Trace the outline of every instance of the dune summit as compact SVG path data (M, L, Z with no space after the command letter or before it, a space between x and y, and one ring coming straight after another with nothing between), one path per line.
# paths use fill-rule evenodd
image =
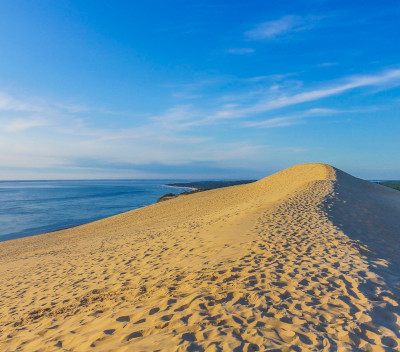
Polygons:
M177 198L67 230L0 243L0 351L232 351L280 350L285 351L345 351L349 350L382 351L400 350L400 192L355 178L326 164L305 164L292 167L254 183L203 192Z

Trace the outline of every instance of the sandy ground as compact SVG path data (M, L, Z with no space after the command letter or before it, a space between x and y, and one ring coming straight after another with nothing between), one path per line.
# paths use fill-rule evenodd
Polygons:
M181 197L68 230L0 243L0 351L6 351L313 351L400 351L400 192L360 180L324 164L305 164L293 167L254 183L203 192Z

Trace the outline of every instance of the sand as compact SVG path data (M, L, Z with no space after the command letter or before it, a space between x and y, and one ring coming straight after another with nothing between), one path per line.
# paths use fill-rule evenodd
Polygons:
M326 164L303 164L290 168L254 183L191 194L67 230L0 243L0 351L304 351L400 351L400 192L355 178Z

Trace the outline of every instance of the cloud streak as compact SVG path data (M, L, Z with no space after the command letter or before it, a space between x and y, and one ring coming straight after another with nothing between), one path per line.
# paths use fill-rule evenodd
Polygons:
M354 76L348 78L342 83L287 96L286 95L272 98L268 97L263 98L245 107L240 107L236 104L233 106L225 106L202 120L196 122L196 124L212 123L221 120L243 118L256 114L305 103L319 100L346 92L347 91L370 86L382 87L386 84L396 85L400 85L400 69L392 69L376 75Z
M232 54L240 54L238 55L251 54L255 52L256 51L252 48L230 48L232 49L228 49L227 51Z
M36 127L40 127L47 126L48 122L42 119L18 119L10 122L9 124L5 125L4 129L9 132L14 132L32 128Z
M285 127L305 123L305 118L323 116L328 116L341 113L350 112L358 112L356 111L348 111L338 110L323 108L314 108L303 112L299 114L270 118L265 120L259 121L253 121L245 122L242 126L249 127L266 128Z
M43 107L37 104L33 104L29 102L17 99L6 93L0 92L0 111L7 111L30 112L44 112L45 110Z
M269 21L258 24L254 29L245 32L246 37L253 40L257 40L274 39L284 34L291 32L297 32L307 30L312 28L316 24L317 18L310 16L304 17L293 15L287 15L277 20Z

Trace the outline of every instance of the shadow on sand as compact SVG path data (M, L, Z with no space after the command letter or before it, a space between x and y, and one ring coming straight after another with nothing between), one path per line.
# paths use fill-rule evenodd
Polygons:
M373 277L361 274L365 282L359 287L365 296L375 303L371 314L373 321L363 327L373 332L374 326L378 325L396 332L397 337L400 337L400 331L397 330L400 317L400 192L377 184L355 178L337 169L337 181L334 186L334 195L326 202L326 210L329 218L333 225L344 233L354 242L354 246L358 249L363 259L367 261L370 270L374 275ZM382 342L389 348L399 348L396 342L389 337L382 336ZM380 331L380 336L385 331Z

